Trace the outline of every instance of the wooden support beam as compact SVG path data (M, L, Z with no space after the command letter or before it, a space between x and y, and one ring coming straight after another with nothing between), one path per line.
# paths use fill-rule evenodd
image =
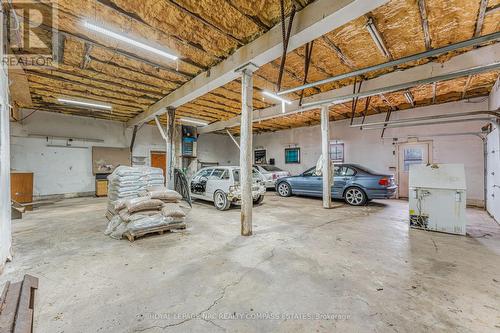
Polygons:
M494 13L500 10L500 3L497 4L491 7L487 8L486 13L486 15L489 15Z
M144 25L150 28L158 31L158 29L152 26L133 13L125 11L118 6L113 2L109 0L95 0L98 2L135 22L138 24ZM200 46L174 35L172 35L162 32L162 33L170 38L174 39L181 43L197 50L198 51L208 54L212 57L217 61L220 61L221 59L212 54L210 54L204 49ZM182 62L183 61L194 66L202 68L204 66L197 64L186 58L182 58ZM205 71L208 68L204 68ZM71 13L66 13L71 15Z
M472 77L472 75L469 75L467 78L467 79L462 92L461 99L465 99L466 95L470 85Z
M481 0L477 18L476 23L474 37L479 37L481 34L486 13L488 2L488 0Z
M426 50L430 50L432 47L432 42L431 40L429 26L427 12L425 2L425 0L418 0L418 1L421 23L424 35L425 43Z
M343 63L351 69L355 69L357 67L356 66L352 60L343 53L337 45L335 45L326 35L322 37L322 39L329 48L329 49L333 51L341 61Z
M183 13L191 17L200 22L204 25L209 27L214 30L215 30L219 33L238 44L239 46L244 45L243 41L235 37L229 33L225 31L224 31L219 27L206 20L197 14L190 11L182 6L175 0L164 0L173 6L178 9Z
M239 8L233 2L233 0L224 0L241 14L245 17L250 20L255 24L263 31L268 31L271 27L262 22L258 17L249 15Z
M331 195L332 187L332 171L331 164L329 156L329 141L330 137L329 122L329 109L328 105L322 105L321 108L321 134L322 160L322 174L323 178L322 182L323 196L323 208L328 209L332 207Z
M87 43L85 43L84 46L84 54L81 65L81 69L86 69L91 60L90 56L89 56L91 51L93 47L93 44Z
M174 72L179 75L183 75L190 79L194 77L192 74L182 72L177 70L177 68L160 65L125 51L117 49L116 47L110 47L91 39L85 35L80 33L74 33L64 30L59 30L53 27L43 24L33 23L39 27L57 34L64 35L66 39L68 36L74 38L81 40L90 44L104 48L111 52L113 52L137 61L143 62L155 67ZM185 58L180 60L196 68L200 71L204 71L208 69L206 66L194 62L189 59ZM72 13L59 9L59 11L73 17L78 20L82 19L76 16ZM179 42L190 47L197 47L190 44L180 39ZM220 61L221 59L211 55L209 56L214 58L214 61ZM49 6L46 3L40 2L41 5ZM174 36L168 35L170 38L179 39ZM197 48L197 50L206 53L206 51ZM149 28L155 29L155 28L148 25ZM59 46L63 44L60 42Z
M241 236L252 236L252 210L253 206L252 187L252 129L253 109L252 104L253 96L253 80L252 75L255 68L251 65L247 65L241 70L242 78L242 105L240 133L240 171L241 203Z
M175 129L175 120L176 108L168 108L167 113L168 118L167 137L166 164L167 162L165 178L166 182L166 188L173 190L175 189L174 178L174 170L176 163L176 157L174 137Z
M239 49L227 58L211 68L209 77L204 73L199 75L175 91L148 108L148 110L128 123L129 126L148 121L158 114L164 113L167 106L178 107L196 98L237 78L235 70L250 62L260 66L279 58L282 48L282 39L279 33L279 27L277 26L258 38ZM340 0L336 1L326 0L316 0L298 13L292 28L292 33L287 50L291 51L359 17L388 2L388 0L373 0L368 2L360 0Z

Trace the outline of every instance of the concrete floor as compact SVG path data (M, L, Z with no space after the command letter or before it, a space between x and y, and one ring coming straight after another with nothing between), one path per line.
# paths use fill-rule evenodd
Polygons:
M406 219L407 203L393 200L373 203L366 207L343 206L332 210L322 210L320 200L304 198L281 198L270 192L263 204L254 210L254 237L239 237L239 209L220 213L209 204L197 203L189 216L189 228L183 232L143 238L132 243L114 240L103 235L107 221L103 218L106 200L92 198L67 200L37 210L14 222L14 259L0 278L0 286L8 279L17 280L27 273L40 277L35 316L36 332L266 332L314 332L389 331L491 332L500 329L500 227L481 210L469 209L469 236L463 237L408 229Z

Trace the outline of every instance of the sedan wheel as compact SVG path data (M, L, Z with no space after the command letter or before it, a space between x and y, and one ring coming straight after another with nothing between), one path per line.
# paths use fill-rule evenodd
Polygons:
M230 202L229 202L225 193L221 191L217 191L214 195L214 205L217 209L222 211L227 210L230 208Z
M345 194L345 201L349 204L354 206L358 206L363 205L367 202L367 198L366 195L361 189L352 187L348 189Z
M291 196L291 188L289 184L285 182L283 182L278 185L278 194L283 197L287 197Z

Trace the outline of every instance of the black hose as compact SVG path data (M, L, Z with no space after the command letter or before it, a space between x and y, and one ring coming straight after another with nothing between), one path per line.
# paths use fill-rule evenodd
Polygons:
M192 201L190 193L189 185L186 177L182 170L175 168L174 171L174 186L176 191L180 194L181 194L184 200L189 203L190 207L192 207Z

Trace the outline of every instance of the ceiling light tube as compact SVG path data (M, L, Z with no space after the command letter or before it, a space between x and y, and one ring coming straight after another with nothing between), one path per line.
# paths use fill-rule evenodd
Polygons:
M197 125L202 126L206 126L209 124L206 122L197 120L189 118L180 118L179 120L184 123L194 124Z
M366 26L373 40L383 55L389 58L391 57L389 52L378 30L373 22L372 18L370 18L367 23Z
M174 55L151 46L133 39L127 37L123 35L85 21L84 24L85 28L105 35L112 38L143 49L172 60L177 60L178 56Z
M279 101L286 104L291 105L292 103L292 102L286 99L282 98L282 97L268 91L263 91L262 94L269 97Z
M58 98L58 101L61 103L74 105L82 107L88 107L102 109L108 110L112 110L112 106L108 104L103 104L92 101L77 100L64 98Z
M405 97L409 104L412 104L410 105L414 106L414 99L412 95L409 91L405 91L404 94Z

